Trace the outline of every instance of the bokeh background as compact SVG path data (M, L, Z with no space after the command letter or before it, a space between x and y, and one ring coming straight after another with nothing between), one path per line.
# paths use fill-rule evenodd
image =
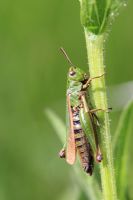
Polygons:
M79 9L79 2L75 0L72 1L58 0L51 1L47 0L25 0L21 1L13 0L1 0L0 5L0 200L42 200L63 199L63 195L70 185L72 181L70 176L71 167L58 158L57 154L62 145L59 140L45 114L45 108L52 108L65 122L65 99L66 77L68 66L64 58L59 51L59 47L63 46L67 51L75 64L87 70L87 63L84 34L80 24ZM133 1L129 0L127 6L121 10L120 14L114 23L106 46L107 86L113 86L133 80L133 27L132 23L133 17ZM112 120L111 127L113 133L118 123L119 113L114 111L111 115ZM132 198L132 189L129 194Z

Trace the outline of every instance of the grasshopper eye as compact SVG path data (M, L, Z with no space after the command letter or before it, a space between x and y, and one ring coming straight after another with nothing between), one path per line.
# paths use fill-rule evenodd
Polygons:
M74 71L70 71L69 74L69 76L73 76L77 73Z

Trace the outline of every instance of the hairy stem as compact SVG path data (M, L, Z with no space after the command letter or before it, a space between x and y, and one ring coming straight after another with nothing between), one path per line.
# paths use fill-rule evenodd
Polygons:
M105 112L99 111L97 114L99 118L100 122L100 143L102 151L103 156L103 160L100 165L101 174L101 178L103 194L103 199L106 200L117 200L116 188L114 171L113 164L113 160L112 149L110 131L109 116L107 112ZM104 58L103 50L105 35L94 35L90 33L85 29L85 34L87 50L87 55L89 63L89 69L90 77L93 77L101 75L105 72L104 70L105 66L104 65L104 61L103 56ZM91 84L92 88L93 101L96 108L108 109L106 90L105 82L105 78L101 76L101 78L93 80Z

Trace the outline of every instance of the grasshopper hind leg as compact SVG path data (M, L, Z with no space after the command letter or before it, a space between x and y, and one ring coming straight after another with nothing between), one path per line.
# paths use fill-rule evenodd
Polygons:
M95 159L98 163L102 161L103 157L102 159L102 154L100 148L98 134L97 134L99 126L100 126L98 117L97 116L95 113L97 111L102 109L96 109L90 110L87 104L87 103L86 99L85 94L81 93L81 99L83 106L84 110L84 113L88 114L86 116L86 121L90 122L92 131L93 133L93 135L92 135L89 133L88 132L89 139L93 148L93 151L95 155ZM86 130L84 131L90 130L86 127L88 127L87 123L84 123L85 120L83 118L82 122L83 121L84 126ZM94 141L93 139L94 136Z

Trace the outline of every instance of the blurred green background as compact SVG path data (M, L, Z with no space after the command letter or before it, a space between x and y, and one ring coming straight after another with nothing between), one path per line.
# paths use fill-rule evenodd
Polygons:
M52 1L46 0L25 0L21 1L13 0L2 0L0 3L0 200L25 200L60 199L68 187L73 182L69 175L72 168L58 158L58 152L62 146L47 118L44 113L45 108L51 108L65 121L65 97L67 64L64 58L58 50L61 45L66 49L74 63L84 69L87 69L87 63L84 34L80 24L79 9L79 2L75 0L71 1L62 1L56 0ZM130 0L126 8L122 9L113 26L106 47L107 84L111 86L117 84L133 80L133 27L132 23L133 17L133 1ZM111 116L112 120L112 130L114 130L118 121L114 112Z

